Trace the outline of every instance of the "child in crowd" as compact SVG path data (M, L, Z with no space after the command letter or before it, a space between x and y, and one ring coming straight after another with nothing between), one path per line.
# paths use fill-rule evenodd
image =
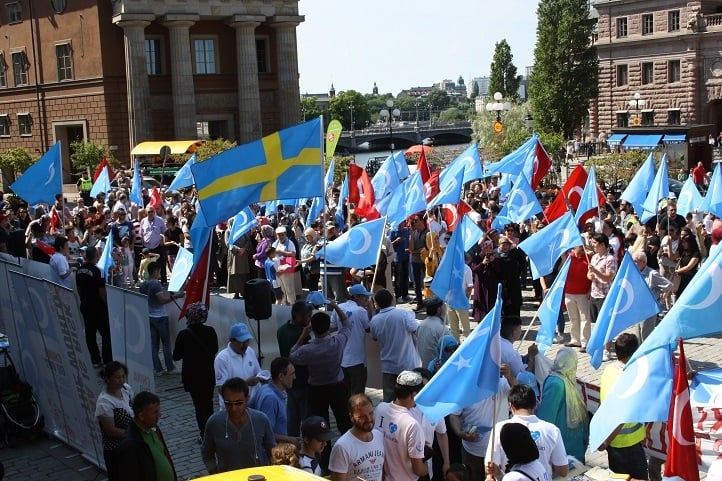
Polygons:
M134 260L134 254L133 249L130 243L130 239L128 236L124 236L121 240L122 260L122 266L125 285L129 287L133 285L133 274L135 269Z
M264 267L266 278L270 283L276 300L276 304L282 305L284 302L284 295L277 277L277 270L280 265L280 261L277 257L275 247L269 246L265 251L267 257L264 264Z
M296 453L296 446L291 443L280 443L272 448L270 461L272 465L286 465L300 468L298 455Z
M326 474L322 472L322 469L319 463L321 453L323 452L327 444L334 436L327 421L323 417L317 416L311 416L303 421L301 425L302 447L299 453L299 460L300 468L304 470L319 476Z
M141 253L141 259L138 272L138 277L141 282L149 279L148 264L155 261L160 258L159 254L153 253L147 248L144 248Z

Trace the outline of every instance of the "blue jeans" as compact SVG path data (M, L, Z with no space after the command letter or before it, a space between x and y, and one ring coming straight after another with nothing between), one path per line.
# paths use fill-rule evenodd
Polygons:
M172 353L170 346L169 321L167 316L161 317L149 317L152 354L151 352L155 372L162 372L162 366L158 355L159 347L159 343L162 342L163 348L164 359L167 371L173 371L175 367L173 362Z

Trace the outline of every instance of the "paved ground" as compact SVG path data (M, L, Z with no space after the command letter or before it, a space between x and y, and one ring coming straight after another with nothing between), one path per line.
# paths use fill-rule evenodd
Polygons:
M76 452L54 439L46 437L32 441L22 441L18 447L11 448L5 447L0 448L0 459L5 464L7 480L42 480L47 479L86 480L105 480L105 474L83 458ZM183 391L179 376L165 376L156 379L157 392L162 400L161 408L163 415L161 425L181 481L186 481L206 474L201 461L192 403L188 394ZM693 367L698 370L714 368L722 365L722 337L696 339L686 342L686 353ZM588 355L580 353L579 378L587 382L597 384L601 373L590 366ZM530 292L526 290L522 316L526 326L533 318L537 305L529 299ZM606 467L606 454L593 452L587 459L588 464ZM380 390L368 390L376 402L381 398ZM536 327L532 326L527 339L535 339ZM530 342L526 340L520 351L525 352ZM553 359L557 347L546 354Z

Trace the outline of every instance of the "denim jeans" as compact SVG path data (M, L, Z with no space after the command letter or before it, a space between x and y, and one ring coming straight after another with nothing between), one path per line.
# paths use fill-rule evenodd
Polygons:
M151 344L153 365L155 372L162 372L162 366L158 354L160 341L162 342L165 365L167 371L173 371L175 368L173 361L170 345L169 320L167 316L162 317L149 317L150 325Z

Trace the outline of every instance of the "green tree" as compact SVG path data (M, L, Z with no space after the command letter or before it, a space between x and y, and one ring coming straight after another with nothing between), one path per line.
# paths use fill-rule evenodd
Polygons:
M629 150L621 154L615 153L590 158L585 164L585 166L594 166L598 182L603 182L608 186L613 185L620 181L628 183L639 169L648 156L648 153L640 150ZM661 152L657 152L655 158L658 164L662 156Z
M196 149L195 154L198 162L205 160L219 153L237 146L237 142L232 142L223 138L217 138L219 139L208 140L202 145ZM186 153L183 163L189 157Z
M549 132L561 132L567 138L572 138L575 131L581 126L588 109L590 100L598 96L598 60L596 48L590 41L595 23L589 16L589 2L585 0L540 0L538 10L537 42L534 53L535 61L530 80L529 91L535 122L541 130Z
M445 109L449 106L450 100L448 94L445 90L434 90L429 93L426 100L427 104L432 104L435 111L440 111Z
M351 124L351 110L353 107L353 121L355 130L366 126L366 122L370 120L370 114L366 100L363 95L354 90L341 92L331 99L329 103L329 113L332 119L336 119L341 122L345 130L350 130Z
M3 182L4 185L8 185L16 180L19 174L23 172L33 164L35 160L25 148L21 147L15 147L17 148L8 149L0 155L0 169L2 170Z
M469 98L473 101L474 100L478 97L479 93L479 87L478 83L472 80L472 88L471 93Z
M467 120L467 110L461 106L465 104L458 104L457 106L449 108L441 112L438 117L438 122L452 122L458 120Z
M118 168L121 164L119 160L114 157L113 152L109 150L107 146L91 141L78 141L70 143L70 160L72 165L76 171L81 172L87 170L93 173L101 161L104 157L112 168Z
M301 118L306 121L314 119L318 117L323 113L321 109L316 105L317 99L316 97L305 97L301 99Z
M513 63L513 56L508 42L503 38L501 41L496 43L493 58L490 69L490 78L489 93L501 92L504 98L517 99L519 86L521 81L521 76L517 76L517 68Z

